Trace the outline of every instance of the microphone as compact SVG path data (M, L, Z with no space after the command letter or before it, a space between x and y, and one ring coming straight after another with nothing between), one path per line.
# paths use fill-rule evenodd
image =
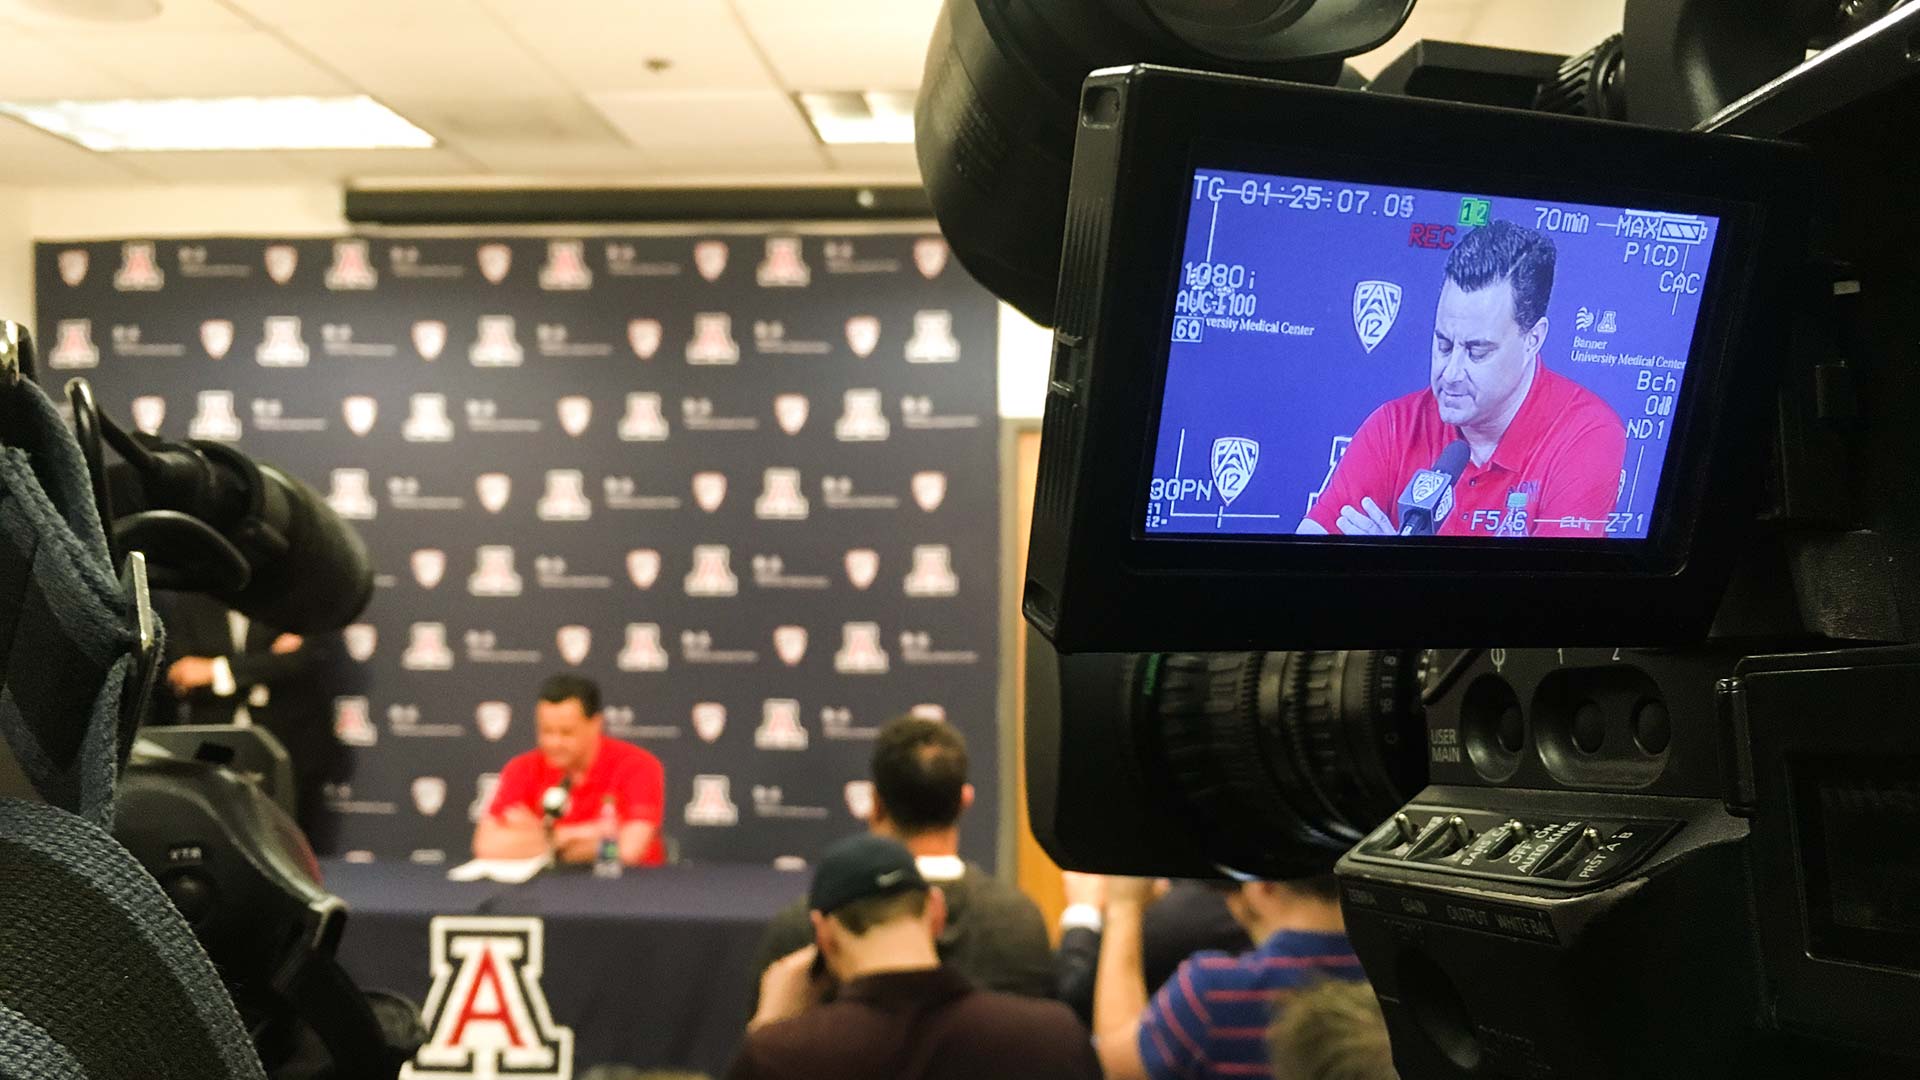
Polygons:
M571 773L563 776L560 782L546 790L542 797L543 827L550 833L560 818L564 817L570 807L570 790L572 782Z
M1402 536L1429 536L1434 534L1450 514L1454 506L1453 487L1470 456L1470 448L1464 439L1457 439L1444 448L1431 468L1416 472L1398 499L1398 510Z

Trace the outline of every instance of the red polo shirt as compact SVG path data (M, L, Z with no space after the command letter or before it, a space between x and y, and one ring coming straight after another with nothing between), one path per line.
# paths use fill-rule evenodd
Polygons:
M1619 496L1626 437L1622 420L1601 398L1574 381L1550 370L1536 358L1535 378L1527 396L1488 462L1478 465L1469 462L1454 486L1454 508L1436 532L1445 536L1542 536L1602 538ZM1462 437L1456 426L1442 422L1432 390L1423 389L1383 404L1365 420L1341 459L1327 487L1306 516L1337 536L1340 510L1369 496L1398 527L1398 498L1417 471L1430 468L1445 446Z
M597 821L605 795L612 795L621 824L642 820L654 826L653 840L641 865L661 865L665 859L660 826L664 815L664 770L655 755L635 745L612 738L602 738L599 750L583 777L572 786L569 809L558 824L573 825ZM499 820L512 805L524 806L538 817L544 793L561 781L563 771L550 765L537 749L512 758L503 770L488 814Z

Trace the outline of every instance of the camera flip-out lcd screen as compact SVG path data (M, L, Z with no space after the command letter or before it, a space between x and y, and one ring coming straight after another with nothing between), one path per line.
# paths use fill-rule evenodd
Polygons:
M1540 198L1200 168L1186 191L1186 225L1143 529L1146 537L1240 535L1641 541L1660 528L1658 497L1721 220L1714 216L1653 208L1591 205Z

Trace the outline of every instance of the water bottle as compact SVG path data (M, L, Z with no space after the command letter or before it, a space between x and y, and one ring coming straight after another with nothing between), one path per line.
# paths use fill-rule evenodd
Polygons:
M603 797L599 818L601 834L593 872L597 878L616 878L622 875L623 867L619 852L619 822L613 796L609 794Z

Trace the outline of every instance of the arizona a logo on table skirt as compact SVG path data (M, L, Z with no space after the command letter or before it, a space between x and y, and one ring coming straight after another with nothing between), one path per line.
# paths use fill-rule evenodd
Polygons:
M513 1077L525 1080L572 1080L574 1030L554 1023L541 980L544 969L544 924L537 917L437 916L430 923L430 969L433 979L424 1010L429 1038L402 1071L402 1078L450 1078Z

